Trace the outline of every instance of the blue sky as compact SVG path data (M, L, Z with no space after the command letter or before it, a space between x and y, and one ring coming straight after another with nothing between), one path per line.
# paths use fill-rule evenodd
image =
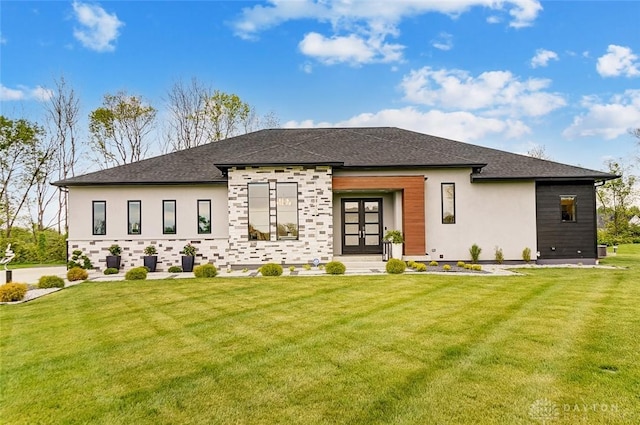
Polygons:
M103 95L123 90L139 95L162 112L167 91L176 80L195 77L221 91L237 94L263 114L274 112L284 127L315 126L394 126L520 153L542 145L553 160L602 170L604 159L636 156L639 146L626 130L640 125L640 1L542 1L533 0L385 1L332 0L210 1L185 2L169 1L44 1L1 1L0 6L0 105L3 115L39 120L54 78L64 75L80 96L83 118L100 105Z

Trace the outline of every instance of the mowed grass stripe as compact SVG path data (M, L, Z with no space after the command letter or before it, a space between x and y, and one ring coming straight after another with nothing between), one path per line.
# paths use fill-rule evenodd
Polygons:
M428 275L259 279L227 279L85 284L24 305L0 309L3 337L0 342L3 363L0 417L13 423L532 423L527 409L537 398L546 397L559 403L587 396L604 399L608 388L614 388L622 408L631 413L637 400L638 369L633 367L637 342L629 332L640 333L636 306L640 301L638 288L627 283L638 271L573 270L526 270L527 276L505 278ZM557 423L633 423L638 415L604 415L596 412L578 416L563 413ZM619 373L600 372L600 376L582 372L593 356L598 364L612 360L602 354L614 352ZM611 338L616 325L624 327Z

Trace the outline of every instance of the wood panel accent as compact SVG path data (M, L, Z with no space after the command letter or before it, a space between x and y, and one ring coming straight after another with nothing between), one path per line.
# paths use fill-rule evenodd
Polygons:
M425 209L424 176L338 176L334 176L332 182L332 191L349 190L398 190L403 192L402 200L403 218L403 231L405 239L404 250L404 255L425 255Z

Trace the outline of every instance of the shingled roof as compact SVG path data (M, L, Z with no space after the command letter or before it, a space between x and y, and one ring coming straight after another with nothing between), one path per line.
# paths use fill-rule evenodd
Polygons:
M534 180L606 180L618 177L607 173L553 162L392 127L361 128L269 129L246 134L221 141L71 178L53 183L58 186L148 184L174 184L226 182L224 170L236 166L329 165L338 168L350 169L367 168L470 168L474 170L472 177L474 181L519 179Z

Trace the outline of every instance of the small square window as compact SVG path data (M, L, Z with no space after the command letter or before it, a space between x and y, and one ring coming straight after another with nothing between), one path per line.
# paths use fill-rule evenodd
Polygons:
M561 214L561 218L562 222L576 222L576 196L561 196L560 198Z

